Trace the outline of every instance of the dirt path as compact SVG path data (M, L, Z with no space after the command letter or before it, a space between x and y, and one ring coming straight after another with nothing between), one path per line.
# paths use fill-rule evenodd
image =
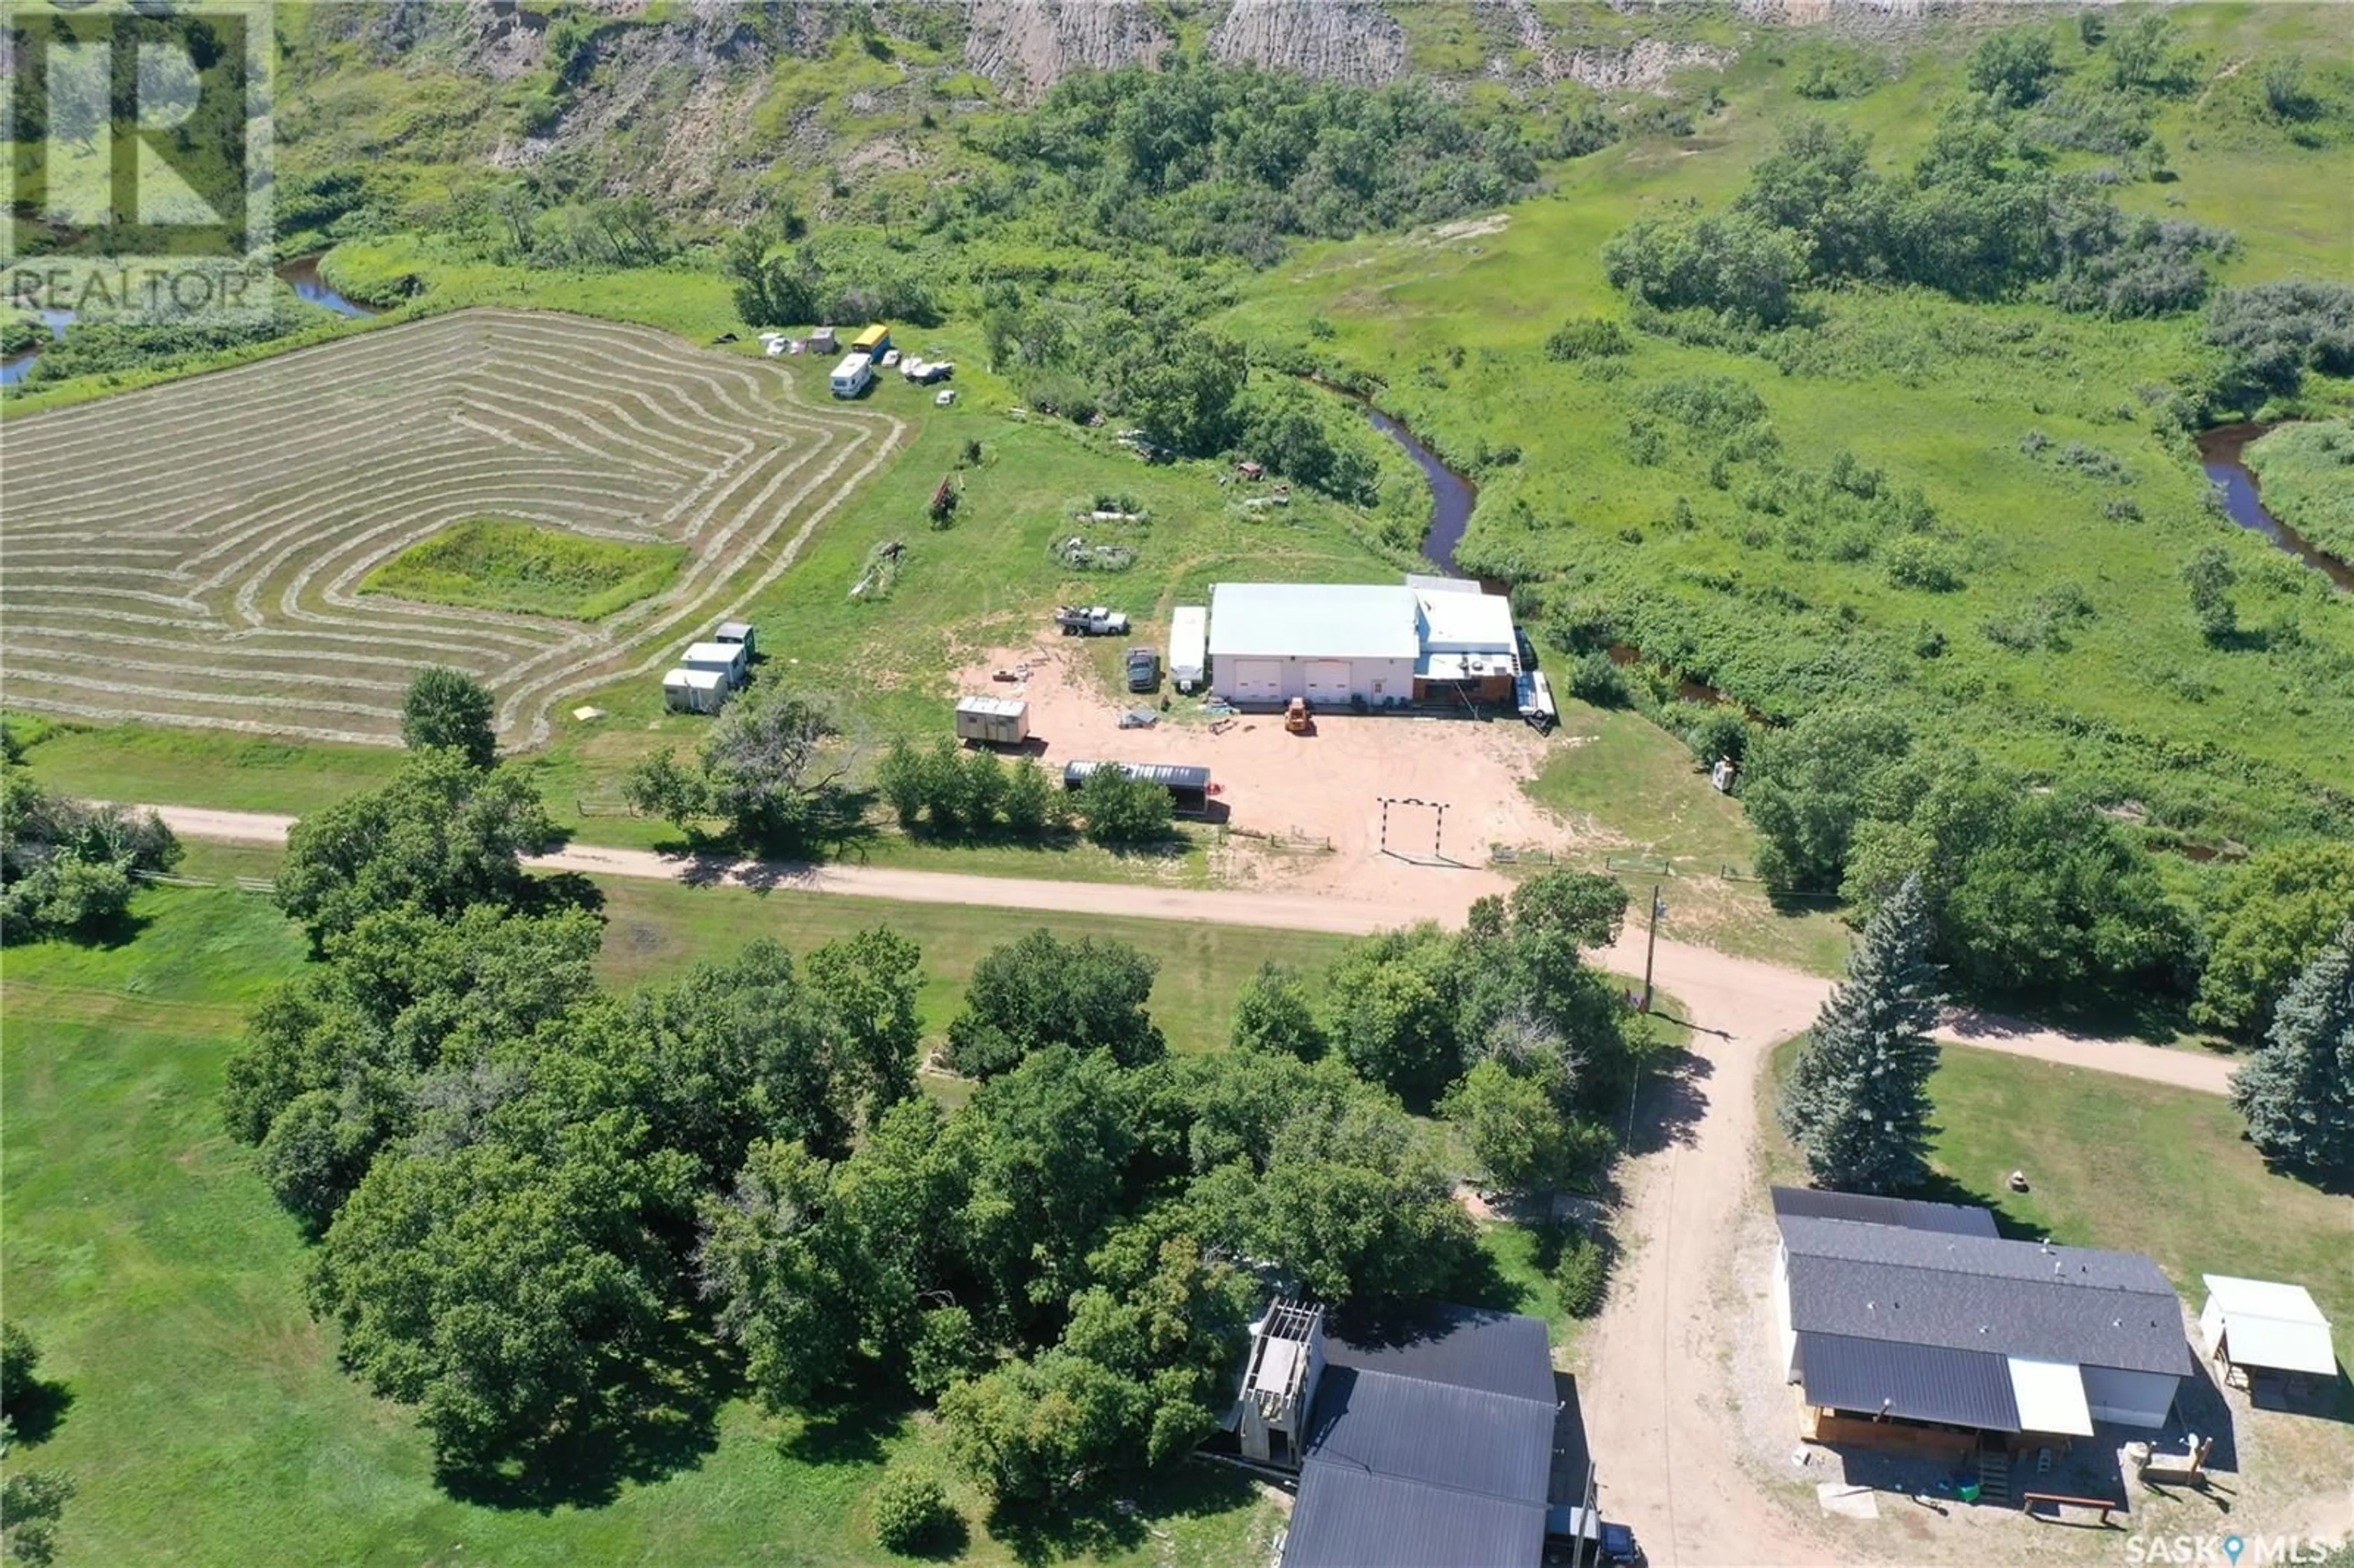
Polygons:
M530 861L535 867L594 874L799 890L809 893L1059 913L1098 914L1363 936L1430 918L1459 925L1475 899L1508 885L1492 874L1467 869L1416 868L1426 879L1417 896L1378 901L1347 897L1331 891L1184 890L843 865L811 865L670 855L646 851L576 844ZM1702 995L1719 998L1716 1019L1695 1022L1750 1034L1752 1016L1772 1018L1777 1040L1806 1026L1831 984L1819 978L1662 938L1657 946L1656 983L1698 1011ZM2226 1094L2232 1065L2225 1057L2042 1029L1988 1015L1957 1011L1937 1033L1945 1041L2211 1093ZM283 843L293 817L164 805L154 808L176 832L208 841L270 845ZM1645 959L1643 933L1631 927L1600 959L1624 973L1641 973Z
M1698 1067L1682 1084L1683 1104L1669 1126L1665 1147L1632 1160L1626 1176L1628 1201L1614 1227L1628 1250L1585 1347L1581 1392L1591 1452L1607 1458L1599 1470L1601 1510L1631 1524L1653 1563L1699 1564L1824 1563L1842 1555L1762 1491L1739 1460L1737 1433L1726 1412L1717 1316L1739 1219L1755 1186L1755 1078L1771 1046L1810 1022L1824 988L1815 978L1710 954L1711 962L1676 965L1667 979L1691 1011Z

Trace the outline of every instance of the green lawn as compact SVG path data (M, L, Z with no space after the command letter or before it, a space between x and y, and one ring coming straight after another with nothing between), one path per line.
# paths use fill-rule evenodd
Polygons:
M2354 1204L2267 1170L2243 1137L2241 1119L2225 1097L1948 1044L1930 1087L1937 1125L1931 1155L1938 1172L1996 1211L2006 1227L2049 1234L2061 1244L2147 1252L2193 1306L2204 1304L2200 1275L2214 1272L2305 1284L2332 1322L2341 1361L2354 1362ZM1759 1112L1770 1180L1804 1182L1803 1166L1773 1119L1773 1089L1796 1058L1797 1040L1776 1048L1771 1072L1762 1076ZM2009 1192L2004 1181L2013 1169L2028 1174L2030 1192Z
M592 538L551 527L495 517L478 517L463 521L404 550L366 576L358 591L437 603L587 621L594 621L660 591L671 582L688 556L685 546Z
M868 1563L885 1560L873 1545L864 1512L883 1460L903 1455L949 1476L937 1425L915 1417L850 1434L769 1418L740 1401L722 1407L706 1453L599 1508L513 1512L456 1501L434 1487L412 1412L372 1398L334 1367L332 1342L308 1318L300 1298L304 1244L220 1128L214 1097L247 1006L302 960L301 936L265 900L228 885L141 894L137 939L108 949L45 944L8 949L4 993L7 1315L30 1330L73 1402L50 1440L13 1452L10 1462L69 1474L81 1489L67 1512L64 1562L162 1563L416 1563L421 1561ZM617 984L667 974L766 933L799 948L875 920L895 924L926 948L928 1027L942 1025L975 957L1021 926L990 911L636 884L612 885L605 972ZM1066 1551L1109 1561L1252 1565L1266 1562L1277 1523L1273 1510L1223 1478L1190 1473L1142 1496L1144 1516L1076 1520L1059 1542L1015 1543L1024 1552ZM1134 938L1164 959L1156 1011L1180 1050L1222 1043L1233 987L1266 956L1320 964L1336 939L1141 922L1062 921L1059 930ZM269 874L271 854L198 846L184 869L205 878ZM981 1536L974 1561L1010 1562L1015 1548ZM975 1518L978 1499L959 1482L959 1501Z
M1588 841L1570 858L1583 869L1613 872L1638 892L1632 909L1638 914L1649 888L1659 883L1670 912L1662 934L1823 974L1840 973L1849 947L1849 929L1819 901L1775 902L1747 874L1756 841L1736 800L1715 791L1682 741L1635 713L1599 708L1561 696L1561 728L1542 771L1522 784L1532 799L1583 825Z

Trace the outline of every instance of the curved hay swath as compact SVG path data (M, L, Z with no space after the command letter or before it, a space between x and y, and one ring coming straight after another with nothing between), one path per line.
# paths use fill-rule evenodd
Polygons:
M544 742L554 707L579 693L664 668L683 643L748 602L788 570L811 532L890 456L906 428L888 414L801 403L780 366L701 350L655 330L534 312L472 309L165 386L10 422L0 434L8 471L0 539L0 644L10 705L78 716L141 720L346 741L397 742L399 696L417 667L436 662L469 669L500 694L499 726L510 746ZM478 514L513 517L617 539L684 543L691 554L673 588L595 626L356 594L367 571L419 539Z

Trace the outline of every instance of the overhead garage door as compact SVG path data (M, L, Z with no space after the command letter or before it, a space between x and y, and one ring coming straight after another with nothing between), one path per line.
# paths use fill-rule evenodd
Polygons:
M1238 660L1235 662L1230 699L1238 702L1277 702L1282 700L1283 665L1280 661L1258 661Z
M1346 704L1351 694L1351 667L1346 662L1316 662L1308 664L1306 670L1306 694L1312 702L1322 704Z

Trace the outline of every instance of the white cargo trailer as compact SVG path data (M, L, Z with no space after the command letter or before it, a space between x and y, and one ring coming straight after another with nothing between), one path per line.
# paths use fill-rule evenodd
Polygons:
M1179 606L1172 612L1168 673L1181 693L1191 693L1202 684L1205 679L1208 614L1206 607Z
M1026 700L989 696L966 696L957 703L954 718L955 733L959 738L998 746L1019 746L1025 742L1030 733Z
M682 658L682 665L689 670L708 671L717 673L731 689L744 684L748 678L748 650L747 644L715 641L705 641L690 644Z
M681 667L672 670L663 678L665 706L672 711L711 715L718 713L727 699L729 693L726 677L718 672Z

